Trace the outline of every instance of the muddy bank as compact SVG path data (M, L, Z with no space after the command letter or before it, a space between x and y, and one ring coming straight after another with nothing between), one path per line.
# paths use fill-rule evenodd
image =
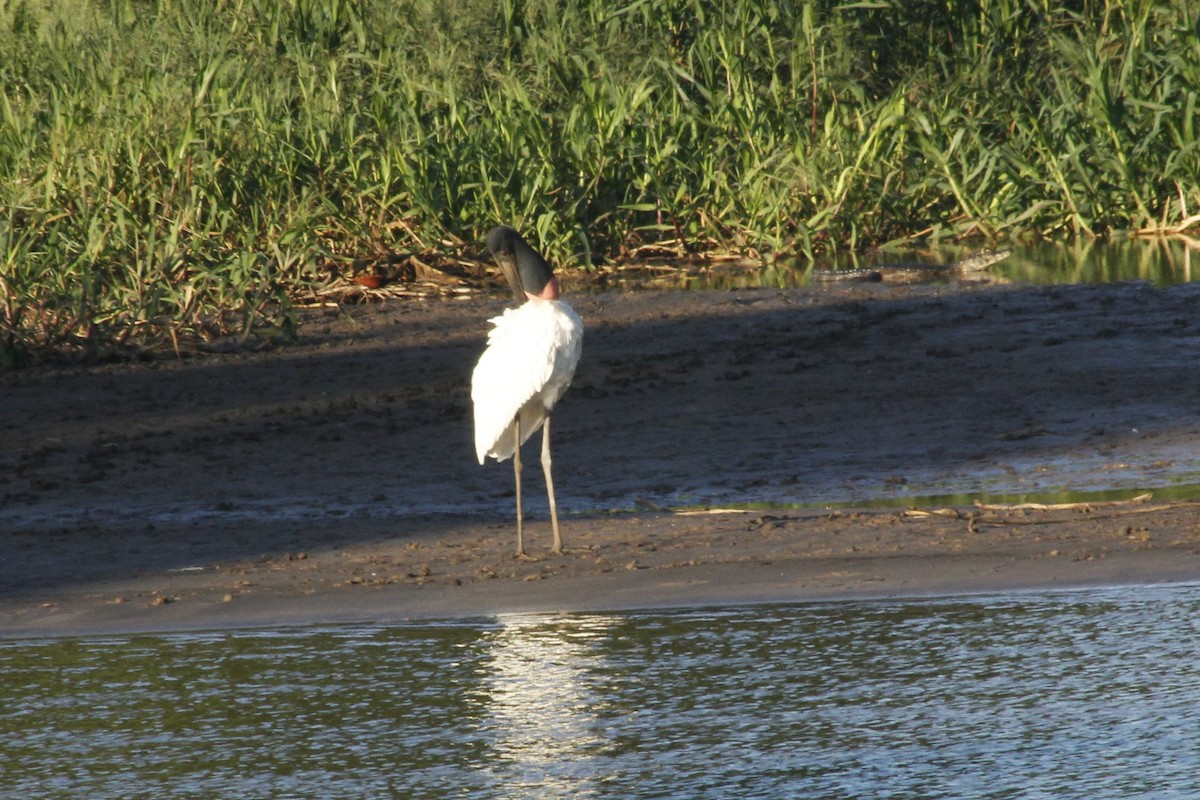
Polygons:
M1058 512L1040 524L970 528L969 519L821 512L821 504L957 494L960 507L981 495L1199 483L1198 288L1120 284L1090 287L839 286L819 289L576 294L572 299L587 324L584 359L556 418L555 466L568 555L524 565L511 560L511 471L508 464L480 467L473 461L468 380L500 299L392 303L312 311L298 343L255 352L146 363L36 369L2 378L0 477L0 628L11 631L114 625L158 627L300 619L476 613L535 605L541 608L603 607L953 589L1133 579L1200 577L1200 517L1191 505L1150 504L1105 526L1087 511ZM679 517L664 509L814 503L813 509ZM527 472L533 551L546 543L540 476ZM1027 565L1022 577L997 578L992 559Z

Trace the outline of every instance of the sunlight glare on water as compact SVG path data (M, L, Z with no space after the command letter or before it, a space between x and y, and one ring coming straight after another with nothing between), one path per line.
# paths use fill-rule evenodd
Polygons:
M523 615L449 623L1 641L0 796L52 798L397 797L651 797L1192 798L1200 796L1200 727L1193 721L1200 699L1200 585L924 600L826 603L620 614Z
M495 758L482 765L499 783L519 792L547 791L556 796L590 797L599 794L591 780L599 770L586 755L599 745L596 709L603 706L603 698L593 693L586 673L591 664L590 645L605 638L607 630L619 619L601 615L581 616L569 630L541 615L515 615L499 616L500 628L489 637L491 661L485 680L489 731Z

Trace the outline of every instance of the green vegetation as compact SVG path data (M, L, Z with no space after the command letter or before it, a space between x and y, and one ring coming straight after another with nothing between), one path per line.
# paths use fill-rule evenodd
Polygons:
M1200 90L1200 11L1192 0L1051 3L1047 0L799 2L671 0L205 0L0 0L0 363L54 350L163 345L181 336L288 329L288 300L346 260L396 252L473 251L482 232L500 220L521 226L557 258L581 262L617 257L636 244L668 239L689 250L724 249L807 256L920 237L1100 234L1116 230L1181 230L1196 224L1200 201L1197 100Z

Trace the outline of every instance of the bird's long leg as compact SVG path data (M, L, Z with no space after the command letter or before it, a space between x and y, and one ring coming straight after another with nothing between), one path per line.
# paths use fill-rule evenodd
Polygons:
M552 554L562 555L562 544L557 514L556 501L551 468L550 429L550 416L548 415L545 420L543 430L541 461L544 473L552 524L553 536Z
M523 545L523 518L521 488L521 473L522 467L520 451L521 444L520 423L519 413L514 421L514 452L513 457L515 481L517 536L516 557L521 558L527 558Z

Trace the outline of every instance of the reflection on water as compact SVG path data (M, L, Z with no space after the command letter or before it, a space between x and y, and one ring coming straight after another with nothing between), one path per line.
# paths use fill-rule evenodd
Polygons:
M1069 245L1043 243L1034 245L1015 247L1013 257L992 267L996 276L1018 283L1051 284L1105 283L1135 280L1147 281L1159 285L1186 283L1200 278L1200 254L1185 241L1174 239L1136 239L1109 243L1081 240Z
M484 683L488 699L486 707L494 756L481 765L505 786L524 795L535 790L562 797L590 797L599 795L593 777L599 770L585 754L595 751L599 740L594 709L603 706L603 699L592 691L588 677L592 644L602 639L616 618L599 615L580 616L566 630L560 621L540 615L503 615L498 619L502 627L487 637L491 662Z
M0 641L1 797L77 798L374 797L652 797L1187 798L1200 796L1200 728L1193 719L1200 700L1200 585L954 599L810 604L680 612L520 616L473 622L149 636Z
M1070 243L1002 243L1013 255L986 271L996 282L1039 285L1083 284L1143 280L1159 285L1186 283L1200 278L1200 254L1184 239L1128 239L1111 242L1081 239ZM603 281L603 288L718 289L755 288L790 288L809 285L812 269L842 271L863 269L898 263L951 263L989 245L982 243L969 246L961 245L836 256L813 265L808 262L782 259L765 266L752 260L691 264L672 263L624 267Z

